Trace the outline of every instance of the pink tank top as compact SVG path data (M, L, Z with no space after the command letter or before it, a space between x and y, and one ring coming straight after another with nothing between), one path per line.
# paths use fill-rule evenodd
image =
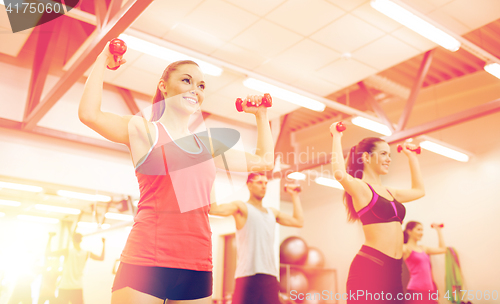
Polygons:
M420 252L412 251L409 257L405 261L406 264L410 272L410 279L407 288L409 290L422 291L435 290L435 286L432 277L432 273L430 259L428 255L424 252Z
M183 149L172 140L167 129L158 121L155 125L157 136L153 146L145 157L138 164L136 168L136 174L139 184L141 198L138 204L138 211L134 219L134 223L121 257L121 262L139 265L187 269L201 271L212 271L212 251L211 232L208 216L210 205L210 194L215 177L216 170L210 150L195 136L194 137L200 149L195 152L190 152Z

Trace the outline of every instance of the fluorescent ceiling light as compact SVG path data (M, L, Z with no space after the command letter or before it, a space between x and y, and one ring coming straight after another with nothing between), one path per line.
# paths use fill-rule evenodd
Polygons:
M55 218L41 217L37 216L25 215L18 215L17 218L21 220L30 221L40 223L56 224L59 223L59 220Z
M469 160L469 156L463 153L457 151L429 141L424 141L419 144L422 148L435 153L463 162L467 162Z
M450 35L404 8L397 4L388 0L371 0L371 6L375 9L398 22L437 44L453 52L458 50L461 44L459 41Z
M298 180L304 180L306 179L306 175L304 173L298 172L294 172L289 174L288 173L287 178Z
M500 64L498 63L489 63L484 66L484 70L491 74L492 75L500 79Z
M35 207L35 209L40 210L54 212L60 213L71 214L77 215L81 213L81 210L73 208L71 208L55 206L40 204L36 204Z
M385 125L360 116L353 118L351 121L353 124L358 126L372 131L378 133L388 136L392 135L392 133L390 129Z
M298 94L278 87L256 79L252 78L248 78L242 83L247 87L254 90L264 93L269 93L273 97L279 98L285 100L289 102L315 111L320 112L324 111L326 105L316 100Z
M133 221L133 217L132 215L120 214L108 212L105 214L105 218L110 219L118 220L129 221Z
M29 185L12 183L4 182L0 182L0 188L6 188L10 189L26 191L33 192L39 192L43 191L43 188L42 187L34 186Z
M1 212L0 213L0 217L6 216L5 215L5 213Z
M199 66L203 73L214 76L221 76L223 69L214 65L199 59L177 52L147 41L126 34L122 34L118 37L123 40L124 40L128 48L165 60L169 62L173 62L181 60L191 60L196 62Z
M69 191L63 190L58 190L57 193L59 195L65 197L78 199L90 201L96 201L107 202L111 201L111 197L110 196L100 195L94 195L88 194Z
M329 178L321 177L317 177L315 180L315 182L321 185L322 185L338 189L343 190L344 190L343 186L336 180Z
M17 207L21 205L21 203L17 201L7 200L0 200L0 205L10 206Z

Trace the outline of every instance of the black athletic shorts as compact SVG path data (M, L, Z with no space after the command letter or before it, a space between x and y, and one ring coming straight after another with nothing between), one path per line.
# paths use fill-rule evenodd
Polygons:
M204 298L212 295L212 271L200 271L161 267L133 265L133 264L120 263L114 281L112 289L113 292L122 288L129 287L140 292L148 294L161 299L180 300L192 300Z
M250 276L237 278L235 281L235 288L232 299L232 304L280 304L279 295L279 284L276 277L268 274L257 274Z

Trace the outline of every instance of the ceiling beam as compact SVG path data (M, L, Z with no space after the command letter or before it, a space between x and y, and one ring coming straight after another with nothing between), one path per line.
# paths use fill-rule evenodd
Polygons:
M116 14L120 9L122 4L122 0L111 0L111 2L108 7L104 21L104 24L107 24Z
M64 19L62 18L48 22L36 27L33 33L37 38L37 42L34 57L27 99L24 114L25 119L29 114L39 103L54 54L61 31L67 31L68 29L63 27L61 30L54 30L56 26L59 27Z
M388 137L383 137L389 144L405 140L414 137L439 130L450 127L454 125L462 123L488 115L493 114L500 111L500 99L497 99L478 106L441 118L435 120L406 130L400 131Z
M500 98L475 107L444 117L422 125L398 132L388 137L381 137L390 144L392 144L414 137L453 126L462 123L488 115L500 112ZM269 175L269 178L286 178L287 175L293 172L299 172L312 169L324 165L329 165L333 153L318 153L318 157L309 162L302 164L293 164L291 168L275 172ZM345 149L343 152L344 157L346 156L350 149ZM432 138L427 138L432 141Z
M364 92L370 105L377 115L391 131L392 132L394 132L394 128L392 123L388 118L386 114L379 104L375 99L364 83L361 81L362 82L358 82L358 87L359 85L361 91Z
M115 87L120 94L132 115L136 115L140 114L142 117L142 113L136 102L134 97L133 96L131 91L127 89L119 87Z
M421 88L424 81L426 77L432 61L432 54L433 50L431 50L426 52L423 59L419 69L417 78L412 88L410 95L408 99L404 110L400 118L397 128L398 131L403 130L406 125Z
M98 31L102 30L102 29L106 24L107 6L106 1L102 0L94 0L94 9L97 23L96 26Z
M60 98L65 94L93 63L108 41L116 37L132 24L135 19L146 9L153 0L129 0L100 32L85 51L56 84L36 108L32 111L24 122L24 128L29 130L34 128L36 125Z

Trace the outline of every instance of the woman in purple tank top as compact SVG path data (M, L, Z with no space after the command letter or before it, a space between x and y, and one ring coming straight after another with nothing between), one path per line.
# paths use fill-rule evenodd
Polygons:
M412 294L411 300L409 300L405 303L437 303L431 295L435 293L437 289L436 285L433 280L430 260L429 255L438 254L443 254L447 251L441 231L442 227L437 224L430 225L437 231L439 243L439 247L429 247L417 244L423 238L423 225L415 221L411 221L406 224L404 233L403 258L410 273L410 279L407 288L407 292Z

